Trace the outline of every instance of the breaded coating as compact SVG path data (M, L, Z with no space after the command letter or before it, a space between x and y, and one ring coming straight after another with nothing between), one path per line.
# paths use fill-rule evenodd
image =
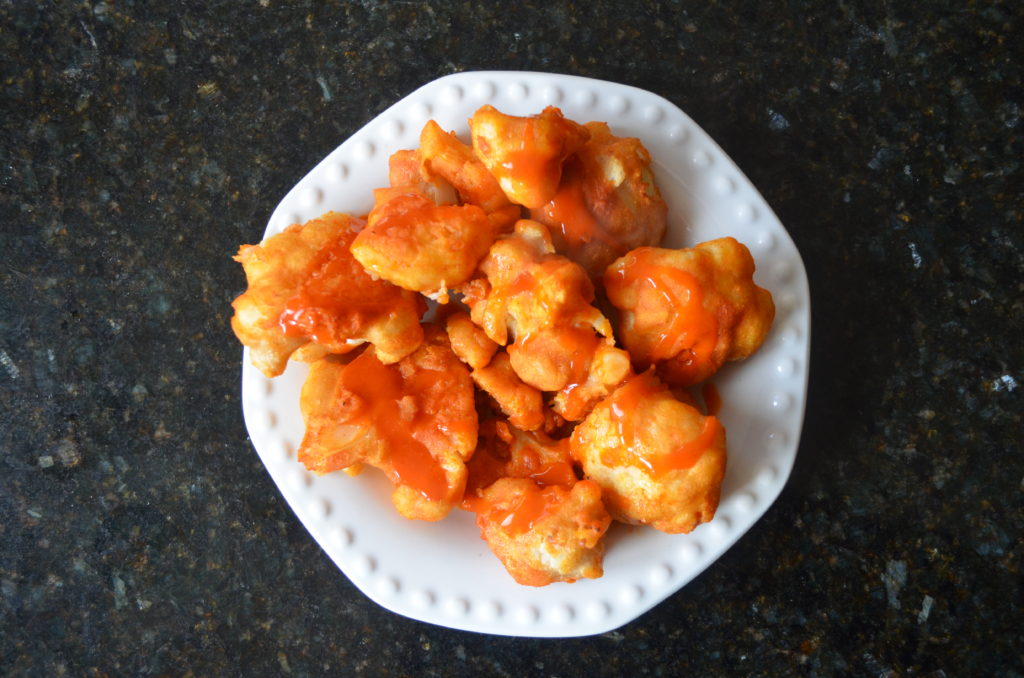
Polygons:
M477 522L481 535L512 577L520 584L531 586L543 586L556 582L572 582L582 578L597 578L603 575L602 565L604 548L602 538L612 520L602 502L601 489L591 481L580 481L568 489L558 485L543 486L528 478L502 478L482 491L477 513Z
M488 104L477 110L469 122L474 151L498 182L507 197L513 202L529 208L541 207L555 196L561 179L563 162L586 142L590 135L586 128L564 117L559 109L549 106L537 116L519 117L504 114Z
M425 178L440 177L454 187L463 203L476 205L483 209L491 221L496 233L508 231L521 214L521 208L508 200L495 178L475 155L472 148L458 139L454 132L445 133L436 122L431 119L421 131L419 152L422 172Z
M649 372L629 380L598 405L573 432L570 445L572 455L582 466L585 477L601 485L606 505L614 518L623 522L648 525L667 533L689 533L699 524L711 520L717 508L726 465L726 433L716 417L702 415L699 410L674 398L669 389Z
M653 246L659 244L666 230L667 207L655 183L649 152L638 139L614 137L604 122L590 122L585 125L591 139L565 164L562 180L557 192L544 204L531 209L530 217L549 226L556 250L578 263L596 280L610 263L630 250L643 246Z
M367 225L357 236L351 246L352 255L371 273L403 288L446 299L447 289L461 285L468 280L494 240L494 230L484 211L476 205L438 205L422 195L411 193L403 193L374 208L369 215Z
M307 355L319 357L327 353L343 353L366 341L373 342L383 362L395 362L415 350L423 338L419 318L427 308L422 299L385 281L373 279L351 255L349 248L364 222L348 215L331 212L301 225L296 224L256 245L243 245L235 258L244 268L248 284L247 291L234 300L231 324L238 339L249 348L253 364L269 378L283 373L290 355L312 342L317 346L304 350Z
M420 152L416 150L398 150L389 157L389 189L374 189L375 206L381 204L403 192L414 192L422 195L438 205L457 204L460 199L454 187L441 176L428 173L423 167Z
M529 431L541 429L545 423L545 411L541 391L523 382L512 367L508 354L503 351L496 354L487 366L474 369L471 375L476 385L494 400L512 425L520 429Z
M482 329L473 323L468 313L459 311L449 315L445 321L445 325L453 351L470 367L476 369L486 366L500 347L497 343L490 339Z
M689 249L640 248L615 261L606 271L604 281L609 300L619 311L619 338L632 357L636 367L642 370L654 364L661 379L673 385L688 386L706 380L726 362L746 358L760 347L773 321L775 311L771 293L753 283L754 261L746 247L730 236L706 242Z
M479 267L486 278L474 280L463 289L465 302L470 306L472 320L483 329L492 340L503 345L514 342L507 348L512 367L524 382L542 391L562 391L554 402L554 411L569 420L580 420L595 402L604 397L629 374L629 362L624 352L614 347L610 323L593 304L594 289L590 279L578 265L554 253L548 231L541 223L520 219L513 234L497 240Z
M481 490L503 477L529 478L543 485L560 485L568 489L578 481L574 462L570 454L569 438L555 439L540 431L524 431L503 420L491 418L481 422L477 449L467 465L468 473L464 506L472 510Z
M363 463L382 469L396 487L391 499L400 513L407 518L438 521L462 500L467 474L465 463L477 446L478 425L472 382L468 371L451 350L444 331L433 325L424 325L425 341L414 353L395 364L384 365L371 348L347 363L331 357L312 364L299 401L307 429L297 457L309 470L322 474Z

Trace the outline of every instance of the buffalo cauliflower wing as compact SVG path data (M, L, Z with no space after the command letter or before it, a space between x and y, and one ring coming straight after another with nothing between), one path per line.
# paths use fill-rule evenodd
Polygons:
M418 192L400 193L374 207L369 216L367 224L351 245L352 255L371 273L400 287L445 299L449 288L460 286L469 279L494 240L494 230L484 211L476 205L439 205Z
M555 196L561 179L563 162L587 141L589 134L586 128L564 117L559 109L549 106L537 116L517 117L502 113L489 104L478 109L469 122L474 152L498 182L505 194L512 202L531 208L541 207Z
M597 405L572 434L570 447L573 457L581 464L584 476L602 487L606 504L613 517L623 522L648 525L667 533L689 533L699 524L711 520L717 508L726 465L726 433L716 417L702 415L699 410L676 399L665 385L650 373L631 378L606 399Z
M754 262L747 248L730 236L706 242L689 249L640 248L615 261L605 272L604 281L609 300L619 311L619 337L639 370L654 365L660 377L670 384L684 386L696 384L712 376L725 362L745 359L761 345L773 321L775 310L771 294L753 282Z
M589 277L578 265L555 253L546 227L536 221L522 220L516 223L514 233L497 240L481 263L480 270L485 277L475 279L464 287L464 301L470 306L472 319L496 343L507 346L511 365L522 381L542 391L558 392L553 402L554 410L567 420L580 420L595 402L605 396L629 374L631 364L625 352L615 347L610 322L593 304L594 289Z
M462 500L467 474L465 463L477 446L478 425L472 382L468 371L450 349L445 333L435 326L426 325L424 343L409 356L392 365L384 365L371 348L351 360L329 358L313 363L299 401L307 429L297 457L309 470L321 474L363 463L383 470L395 487L392 499L399 512L408 519L439 520Z
M602 539L612 519L602 503L600 488L594 482L580 481L568 489L558 485L543 486L528 478L502 478L481 492L481 504L477 511L477 523L483 538L517 583L530 586L543 586L556 582L572 582L582 578L597 578L603 575L602 565L604 546Z
M300 349L306 358L318 358L329 353L345 353L364 341L373 342L383 362L395 362L415 350L423 336L419 320L427 306L420 297L382 280L375 280L351 257L350 246L364 222L348 215L331 212L303 224L296 224L256 245L243 245L234 259L243 265L248 284L246 291L233 301L232 328L241 342L250 348L252 363L270 378L283 372L289 358Z
M556 193L545 203L530 210L530 217L549 226L556 250L581 265L593 279L599 278L609 263L636 247L657 245L663 237L666 227L667 207L655 183L650 154L638 139L614 137L605 122L586 123L590 139L566 162L561 182Z

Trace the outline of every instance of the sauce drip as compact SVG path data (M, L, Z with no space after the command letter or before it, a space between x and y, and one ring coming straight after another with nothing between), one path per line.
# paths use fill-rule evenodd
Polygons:
M582 170L578 169L577 163L568 164L564 178L552 200L541 208L546 223L554 225L558 229L570 252L576 251L593 240L601 241L619 254L624 253L625 247L602 226L587 205L581 178Z
M622 455L632 460L635 465L645 470L654 477L659 477L672 470L690 469L713 444L721 425L715 416L704 417L701 430L697 435L666 453L646 456L638 448L637 432L635 427L636 413L642 399L667 391L667 387L659 382L648 372L629 379L613 396L610 406L612 418L616 423L622 448L629 455ZM618 460L603 459L606 464L615 464Z
M342 376L342 386L356 396L357 407L352 417L374 425L377 435L389 450L390 469L386 471L394 484L407 486L416 490L428 500L437 501L444 498L449 488L444 470L425 445L414 437L411 430L419 417L414 413L411 420L403 415L399 401L418 391L429 387L437 377L424 370L414 375L406 384L395 367L383 365L372 351L366 351L345 367Z
M558 167L554 163L555 158L541 152L537 147L534 128L534 119L528 119L525 124L519 149L509 153L503 167L507 172L507 176L520 188L533 194L551 182L553 173L556 179Z
M692 274L670 266L653 265L639 254L634 262L614 271L611 278L612 285L623 287L641 285L652 293L660 296L669 309L668 323L659 329L652 328L657 336L646 356L649 363L684 356L683 372L698 379L700 375L706 374L712 361L718 335L718 322L715 316L704 307L702 289L699 281ZM638 290L638 294L644 294L644 290Z

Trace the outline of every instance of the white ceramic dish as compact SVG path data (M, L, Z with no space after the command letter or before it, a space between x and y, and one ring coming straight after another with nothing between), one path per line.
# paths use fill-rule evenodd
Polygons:
M810 301L805 269L791 238L754 187L707 134L670 102L651 93L623 85L570 76L521 72L468 72L432 81L389 108L333 151L288 193L269 220L266 237L330 210L362 214L371 208L371 189L386 185L388 156L397 149L415 148L422 125L430 118L468 140L467 118L486 102L509 114L528 115L555 104L571 119L607 121L618 136L639 136L653 155L657 180L670 209L666 247L680 247L729 234L749 246L757 263L756 281L772 292L778 308L775 324L763 348L745 363L728 366L714 380L724 402L719 415L728 432L729 462L720 507L714 520L688 535L665 535L654 530L612 525L602 578L536 588L516 585L479 537L471 514L459 510L440 523L407 522L390 506L388 481L371 469L355 479L339 472L318 478L304 470L294 456L305 429L299 412L299 392L308 368L293 361L283 375L270 381L252 367L246 350L242 370L243 411L252 442L275 482L303 524L352 582L374 601L396 613L442 626L492 634L539 637L581 636L606 632L632 620L677 591L717 559L762 516L781 491L793 466L804 414L809 355Z

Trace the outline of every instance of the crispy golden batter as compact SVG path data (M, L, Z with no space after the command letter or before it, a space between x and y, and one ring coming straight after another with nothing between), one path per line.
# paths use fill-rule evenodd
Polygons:
M389 189L374 189L375 206L380 205L403 192L412 192L422 195L438 205L458 204L459 197L454 187L441 176L428 173L423 167L419 150L399 150L389 157Z
M474 369L471 375L478 387L492 397L512 425L520 429L529 431L541 429L545 423L545 411L541 391L523 382L512 367L508 354L503 351L496 354L487 366Z
M423 340L419 320L426 307L419 297L381 280L373 280L352 257L349 248L363 222L347 215L332 212L301 225L295 224L258 245L243 245L234 259L242 264L248 281L248 289L233 302L232 328L241 342L249 347L253 364L269 377L280 375L294 351L312 342L317 346L303 350L309 356L321 357L327 353L345 353L366 340L374 343L383 362L394 362L411 353Z
M629 360L624 352L614 347L610 323L591 303L595 295L591 281L578 265L554 253L549 234L543 225L530 220L516 222L514 234L498 239L481 263L480 270L487 278L474 280L464 288L472 319L497 343L504 345L513 339L508 351L512 367L523 382L543 391L560 391L554 402L555 412L570 420L580 420L596 401L606 396L630 372Z
M465 506L472 509L482 490L503 477L529 478L543 485L560 485L566 488L572 487L578 480L570 453L568 437L557 441L541 431L523 431L502 420L492 418L481 422L477 450L467 464L468 472Z
M486 366L500 347L486 335L482 329L473 323L468 313L461 311L449 314L445 321L445 325L453 351L470 367L476 369Z
M440 176L457 190L460 199L463 203L476 205L483 209L491 221L496 233L508 231L521 214L521 208L508 200L495 178L475 155L471 147L461 142L453 132L445 133L435 121L429 121L422 130L420 139L421 145L419 151L423 176L427 180ZM402 163L409 163L406 158Z
M620 312L619 337L640 370L654 364L659 375L669 384L687 386L709 379L726 361L745 359L762 344L774 318L774 305L770 293L753 283L754 262L747 248L730 237L705 242L689 249L671 250L656 248L640 248L614 262L605 273L604 281L609 300Z
M369 216L367 226L359 233L351 247L352 255L371 273L405 289L446 298L447 289L461 285L468 280L494 240L494 230L484 211L476 205L438 205L424 196L413 193L402 193L373 208Z
M725 430L715 417L705 417L695 408L676 400L668 389L650 373L633 377L594 408L585 420L576 427L571 438L571 453L581 463L585 477L601 485L606 505L613 517L624 522L648 525L667 533L691 532L698 524L711 520L717 508L726 464Z
M559 109L548 106L539 116L519 117L503 114L489 104L478 109L469 121L474 151L498 182L507 197L513 202L531 208L541 207L555 196L561 179L563 162L587 141L589 134L586 128L564 117Z
M556 250L578 263L596 280L612 261L635 247L657 245L663 237L666 227L667 207L654 181L649 153L638 139L614 137L605 123L593 122L585 124L591 139L565 163L562 180L557 192L545 203L530 210L530 217L550 227Z
M439 520L462 500L467 473L465 463L476 447L478 429L472 382L469 373L450 349L445 333L434 325L425 325L425 341L414 353L393 365L383 365L371 348L347 363L331 357L312 364L299 401L307 428L297 457L309 470L322 474L364 463L383 470L396 487L392 499L399 512L408 519Z
M485 541L517 583L532 586L544 586L554 582L572 582L580 578L599 578L603 573L602 565L604 546L602 540L611 519L601 500L601 490L594 482L580 481L569 490L557 485L541 486L528 478L502 478L481 492L482 502L477 514L477 524Z

